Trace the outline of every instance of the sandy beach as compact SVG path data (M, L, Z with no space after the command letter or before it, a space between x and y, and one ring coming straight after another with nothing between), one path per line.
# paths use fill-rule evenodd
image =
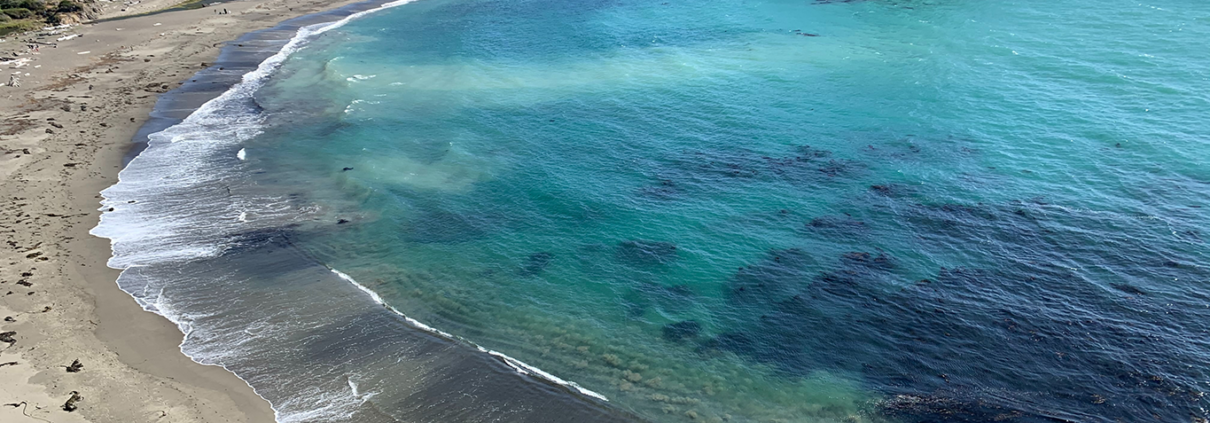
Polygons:
M253 0L76 26L56 34L10 36L0 46L2 52L24 51L15 61L4 64L3 84L16 74L21 87L0 86L0 194L6 199L0 207L0 231L5 239L0 258L0 333L0 384L0 422L48 421L57 422L271 422L274 412L246 383L219 367L196 364L178 350L183 334L168 320L143 310L114 283L119 272L104 265L110 254L109 242L87 233L98 222L99 192L115 182L134 135L147 118L157 98L214 61L223 45L244 33L273 26L286 19L341 6L353 1ZM103 18L139 13L171 6L171 2L148 1L133 5L102 3ZM76 411L67 413L62 406L77 393ZM32 41L41 45L35 53L24 47ZM69 371L75 360L84 367Z

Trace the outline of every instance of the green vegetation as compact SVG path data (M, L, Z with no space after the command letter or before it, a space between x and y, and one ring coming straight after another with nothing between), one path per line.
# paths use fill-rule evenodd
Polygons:
M71 17L67 15L82 15L87 13L86 0L52 0L48 3L43 0L0 0L0 37L12 33L34 30L46 25L56 25L66 22L73 22L86 19L85 16Z
M58 3L57 10L58 13L73 13L82 11L83 7L79 4L73 1L69 0L63 0Z
M35 30L42 27L43 23L33 19L12 20L6 15L0 15L5 17L0 19L0 37L5 36L11 33L21 32Z
M42 11L46 9L46 4L39 0L0 0L0 9L12 9L16 8L27 9L33 11Z
M0 9L3 14L13 19L26 19L30 18L34 16L34 12L26 8L8 8L6 9Z

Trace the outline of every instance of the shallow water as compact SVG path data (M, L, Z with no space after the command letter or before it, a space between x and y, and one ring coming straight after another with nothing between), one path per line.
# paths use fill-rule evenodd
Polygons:
M105 222L117 238L115 265L147 265L123 275L123 286L201 333L185 345L194 357L223 363L249 381L291 419L347 421L486 420L581 421L588 417L676 421L1200 421L1206 418L1210 303L1205 236L1210 95L1206 94L1210 6L1189 0L1154 4L1076 1L1053 3L694 1L687 2L423 0L369 15L318 36L202 125L169 129L162 139L178 141L135 160L106 196L110 203L140 202ZM522 376L477 349L498 351L582 388ZM337 269L378 295L391 308L444 334L424 333L327 271ZM131 224L150 217L173 230L130 234ZM463 357L455 367L426 360L447 354ZM216 285L226 291L221 300L206 300Z

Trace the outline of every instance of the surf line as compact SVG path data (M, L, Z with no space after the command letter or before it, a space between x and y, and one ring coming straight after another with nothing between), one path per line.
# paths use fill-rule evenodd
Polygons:
M565 380L528 364L499 352L485 348L467 339L439 330L412 318L386 303L376 292L361 284L348 275L336 269L325 265L330 271L367 294L372 300L402 318L407 322L417 328L453 341L466 343L473 346L479 350L501 360L519 374L536 377L559 385L572 388L584 395L608 402L608 398L601 394L585 388L574 382Z

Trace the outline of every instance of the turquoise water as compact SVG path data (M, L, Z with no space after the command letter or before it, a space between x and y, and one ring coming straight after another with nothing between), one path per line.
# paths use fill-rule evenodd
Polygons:
M239 143L246 157L233 168L262 192L290 198L307 217L289 236L292 249L356 279L401 313L454 336L520 360L608 398L608 404L651 421L813 422L818 421L1206 421L1210 360L1207 224L1210 84L1210 4L1192 1L1158 2L700 1L423 0L368 16L326 33L292 55L255 95L260 130ZM389 397L366 400L388 410Z

